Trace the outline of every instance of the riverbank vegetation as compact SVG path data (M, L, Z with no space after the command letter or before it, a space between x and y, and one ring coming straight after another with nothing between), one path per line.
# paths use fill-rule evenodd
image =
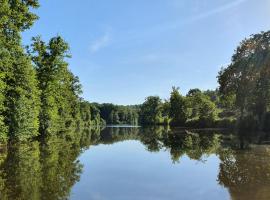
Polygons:
M18 0L14 1L0 0L0 94L0 138L2 142L12 138L22 141L42 135L51 135L71 129L82 128L88 128L104 124L163 125L198 127L224 127L228 128L238 127L242 129L263 130L270 130L270 32L262 32L242 41L232 57L231 63L220 71L218 75L219 89L203 91L196 89L191 89L186 95L182 95L178 87L173 87L169 98L164 100L157 96L149 96L142 105L126 106L107 104L89 103L81 98L82 89L78 78L69 69L68 59L70 58L69 45L62 37L58 36L52 38L47 42L43 40L41 36L33 37L31 44L26 47L22 45L21 33L31 27L38 18L32 11L39 6L38 0Z
M0 137L1 141L5 141L10 138L16 139L22 141L40 135L48 135L55 134L60 131L77 127L83 125L89 126L99 125L101 121L98 111L89 104L80 98L81 88L78 77L74 76L68 67L68 63L66 60L70 57L68 44L59 35L53 38L47 43L39 37L33 37L32 44L25 48L22 44L22 40L21 33L30 28L38 17L31 11L39 6L38 0L32 0L16 1L0 0L0 7L0 88Z
M140 118L141 123L151 125L151 124L162 125L182 126L195 127L203 127L201 128L210 127L233 127L235 123L236 119L235 115L236 111L231 109L230 107L226 107L220 98L219 90L213 91L202 91L198 89L192 89L188 92L186 96L181 95L178 88L173 87L169 99L163 101L157 96L152 96L148 97L141 107Z
M190 89L186 95L182 95L178 87L172 87L171 96L164 100L157 96L148 96L143 104L135 106L128 106L128 112L132 113L133 119L141 125L164 125L205 128L237 128L243 130L258 130L269 131L270 117L270 31L253 35L249 38L242 41L235 51L230 64L226 67L222 68L217 77L219 85L218 89L202 91L198 88ZM111 104L103 104L96 107L101 110L102 116L107 122L115 124L127 123L134 124L124 120L115 113L121 112L124 107Z
M99 103L92 103L92 105L96 107L99 111L100 113L100 117L106 121L106 124L122 125L126 124L125 125L129 124L130 125L138 125L139 113L139 106L130 106L116 105L109 103L97 104Z
M228 67L222 68L218 75L219 88L216 90L201 91L198 89L191 89L186 96L181 95L178 88L173 87L171 94L168 100L162 101L159 97L155 96L148 97L141 107L141 123L146 124L169 124L183 126L212 127L236 127L242 130L259 130L270 131L270 119L270 31L252 35L250 38L243 40L237 48Z

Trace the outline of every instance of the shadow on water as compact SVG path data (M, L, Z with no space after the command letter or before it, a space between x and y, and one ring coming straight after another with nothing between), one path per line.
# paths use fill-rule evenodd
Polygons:
M219 168L219 173L217 179L218 184L228 189L232 199L238 200L270 199L270 146L268 146L270 135L265 133L255 133L249 134L244 132L236 134L214 130L195 130L171 129L168 127L110 127L103 130L98 129L77 131L70 132L51 137L47 137L40 140L21 144L15 143L1 149L0 160L0 199L7 200L40 200L38 199L51 200L68 199L72 188L76 182L80 181L80 176L84 166L79 162L78 157L87 149L101 144L106 145L111 145L115 143L130 140L138 141L144 145L147 151L154 152L166 151L170 156L173 164L177 164L181 165L181 157L187 156L191 159L204 163L210 155L215 155L220 159Z

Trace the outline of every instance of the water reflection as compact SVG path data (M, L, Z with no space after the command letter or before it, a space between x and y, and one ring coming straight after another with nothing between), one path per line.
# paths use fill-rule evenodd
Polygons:
M71 190L75 183L79 182L84 166L78 159L88 148L91 152L91 146L110 145L126 141L138 141L145 146L146 151L158 154L161 152L167 152L171 159L171 165L180 165L184 156L204 164L211 156L215 155L219 160L219 170L216 183L228 190L232 199L239 200L270 199L270 147L268 144L269 135L264 133L249 134L245 133L238 134L222 133L219 131L207 131L175 129L171 129L168 127L150 127L146 128L130 127L121 127L115 128L111 127L103 130L96 129L92 130L71 131L67 133L59 133L58 136L42 138L40 140L22 144L11 144L6 147L1 147L0 160L0 199L11 200L37 200L41 199L48 200L54 200L69 199ZM209 163L205 163L205 168L210 167ZM191 168L189 172L192 176L193 172ZM166 174L166 170L161 172ZM175 191L176 194L180 191Z
M270 190L269 192L270 184L270 150L269 146L261 145L263 146L249 146L249 149L245 150L227 150L220 153L220 171L218 177L219 183L229 189L230 194L232 199L237 200L243 200L241 199L250 200L263 200L270 199Z

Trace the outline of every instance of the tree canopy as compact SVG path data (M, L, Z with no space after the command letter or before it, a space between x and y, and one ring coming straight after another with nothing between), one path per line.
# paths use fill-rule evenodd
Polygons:
M258 124L259 127L263 128L270 108L270 31L253 35L249 38L242 41L232 57L232 62L228 67L221 70L219 74L218 79L220 86L219 90L224 98L232 99L240 113L240 120L244 121L248 118Z

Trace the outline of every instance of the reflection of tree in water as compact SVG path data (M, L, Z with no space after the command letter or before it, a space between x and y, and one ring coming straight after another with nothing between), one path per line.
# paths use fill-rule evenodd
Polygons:
M40 154L39 146L39 142L32 142L28 144L16 144L9 147L7 152L6 159L1 164L1 177L4 181L3 183L4 187L2 188L1 195L1 199L11 199L15 200L20 199L40 199L41 195L39 192L39 188L41 187L41 168L39 160Z
M119 142L130 140L138 140L139 138L138 134L139 134L138 128L132 128L120 127L122 128L116 127L112 127L104 129L100 133L100 140L95 144L113 144Z
M170 152L173 162L177 162L184 154L188 155L191 159L200 160L204 156L211 155L209 154L215 153L220 146L220 138L218 134L212 133L196 134L198 133L189 132L184 130L178 131L171 130L167 127L161 126L154 126L156 127L136 128L123 128L113 127L106 129L102 131L99 143L108 144L112 144L116 142L124 141L129 140L138 140L145 146L148 151L153 152L158 152L162 149L166 149Z
M80 147L78 143L68 142L64 139L59 138L55 137L56 138L48 138L44 145L42 145L41 149L42 183L41 193L42 195L42 199L64 199L68 197L70 192L71 187L73 186L75 182L79 181L81 172L82 170L82 166L77 159L77 157L80 153Z
M202 156L204 155L208 156L212 154L215 154L220 146L220 139L219 135L215 134L204 135L200 135L195 133L188 133L184 141L184 147L186 150L186 154L192 159L197 160L201 160Z
M90 145L94 144L98 144L100 140L100 127L97 127L93 129L85 129L80 131L79 135L80 137L79 136L80 141L79 144L80 148L89 148Z
M112 144L118 142L120 142L130 140L135 140L139 141L143 144L144 144L147 150L150 151L155 152L159 151L162 147L160 144L160 141L163 136L164 132L164 131L168 130L163 127L156 126L156 127L139 128L135 127L132 128L128 127L129 128L121 127L122 128L116 127L112 127L104 129L100 134L100 140L97 144Z
M252 144L264 144L265 139L269 140L269 136L257 137L242 135L223 135L210 132L203 132L179 130L171 130L166 127L160 127L139 128L108 128L101 131L100 129L75 131L71 131L63 133L59 133L58 136L41 138L39 141L21 144L14 144L10 145L6 148L0 148L0 199L13 200L37 200L46 199L55 200L68 199L72 186L80 179L80 175L82 171L82 166L77 159L82 151L92 145L109 144L129 140L134 140L139 141L145 146L148 151L155 152L162 150L167 150L170 154L173 162L178 162L183 155L187 155L191 159L202 161L207 156L214 154L219 155L221 161L220 166L220 172L218 178L219 183L229 189L232 198L236 200L270 199L270 192L267 191L270 186L270 148L263 145L260 146Z
M232 199L237 200L269 200L270 198L270 148L265 146L254 146L249 150L234 150L226 150L220 153L220 170L218 178L219 183L229 189Z
M140 138L139 138L142 144L144 144L147 150L151 152L156 152L160 151L163 147L164 146L162 142L163 140L163 139L168 132L168 127L158 126L154 127L143 128L141 131Z
M177 134L172 133L167 135L169 136L164 140L164 146L168 149L170 150L171 156L173 162L178 162L181 157L181 156L186 155L190 158L196 160L202 160L202 156L207 156L216 152L220 146L220 140L219 135L215 134L199 134L187 131L185 131L185 132Z
M173 162L178 162L183 155L187 155L191 159L202 161L207 156L214 154L218 155L220 158L220 170L218 178L219 183L229 189L232 199L237 200L253 200L258 199L263 200L270 199L270 147L263 145L267 139L269 142L269 135L261 135L257 133L253 134L249 134L245 133L228 135L218 134L212 131L208 132L177 130L170 130L163 127L150 127L133 130L129 128L129 130L114 128L111 130L107 130L104 132L100 142L109 144L120 141L129 140L138 140L145 146L148 151L156 152L165 149L169 151Z
M43 138L39 141L37 141L21 144L16 143L9 146L6 151L2 151L0 158L0 199L15 200L57 200L66 199L69 197L72 186L80 179L80 175L82 171L82 166L77 159L82 150L98 140L99 140L99 130L84 130L80 132L66 132L65 134L61 133L57 136Z

